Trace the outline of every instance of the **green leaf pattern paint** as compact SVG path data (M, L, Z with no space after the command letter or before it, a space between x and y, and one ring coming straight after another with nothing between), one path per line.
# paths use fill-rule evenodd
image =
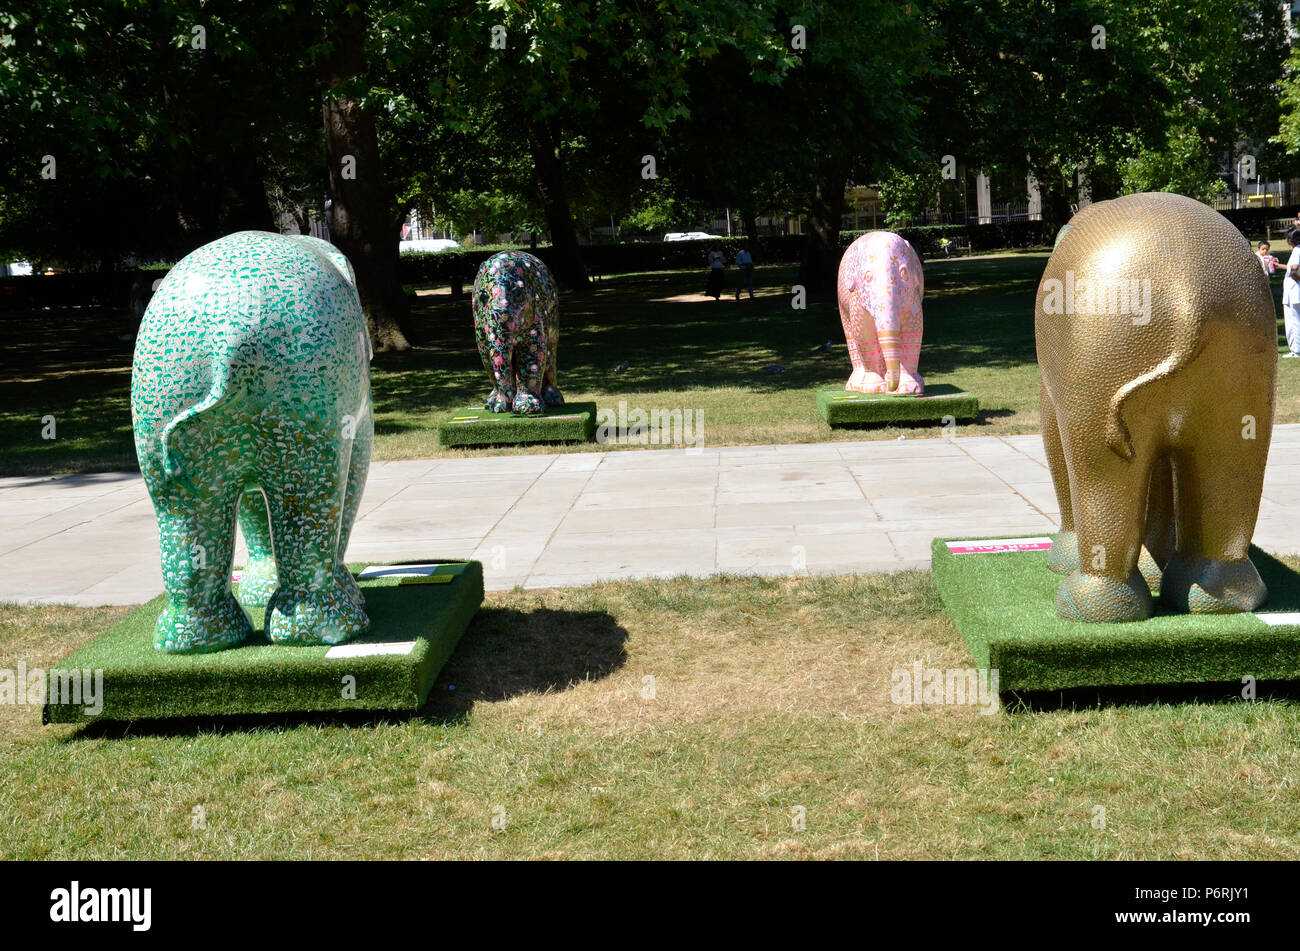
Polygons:
M247 231L223 237L188 254L162 281L142 320L134 355L131 395L136 452L157 515L167 605L155 629L155 649L177 653L209 652L235 646L251 634L251 623L230 587L237 519L248 545L249 559L239 593L244 603L267 605L267 635L274 644L339 644L368 631L364 600L343 559L368 471L374 430L369 381L369 340L351 266L339 250L316 238Z

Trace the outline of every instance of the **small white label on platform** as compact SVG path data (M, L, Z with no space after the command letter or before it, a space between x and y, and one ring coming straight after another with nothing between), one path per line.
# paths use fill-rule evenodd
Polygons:
M952 554L1016 552L1047 550L1052 547L1052 539L1048 537L1028 537L1030 538L1009 539L966 540L946 543Z
M442 564L437 562L429 564L421 564L386 566L379 565L367 567L358 575L358 580L365 580L377 578L406 578L427 577L433 575Z
M338 645L330 647L325 654L326 658L353 658L384 655L406 655L411 653L417 645L415 641L397 642L359 643Z
M1300 625L1300 612L1273 612L1271 613L1259 613L1255 615L1258 619L1271 626Z

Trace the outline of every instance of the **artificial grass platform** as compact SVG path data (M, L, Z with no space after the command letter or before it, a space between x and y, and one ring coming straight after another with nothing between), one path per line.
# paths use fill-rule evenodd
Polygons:
M931 550L935 586L979 668L998 669L1000 692L1062 690L1067 688L1236 682L1248 675L1260 680L1300 680L1300 612L1300 581L1300 574L1253 545L1249 553L1269 591L1268 601L1259 612L1221 615L1170 614L1158 605L1156 615L1145 621L1115 624L1074 622L1057 616L1054 595L1063 578L1047 569L1048 548L1031 545L1029 539L983 539L987 542L1021 541L1031 550L976 551L956 555L947 544L970 540L935 539ZM990 549L1008 545L961 546Z
M588 442L594 437L597 407L595 402L582 402L547 408L541 416L523 416L506 413L494 413L480 407L468 407L455 413L438 427L439 442L444 446L504 445L549 442Z
M940 422L949 415L957 420L977 419L979 410L978 397L951 384L928 385L922 395L863 394L839 389L826 389L817 391L817 407L820 415L830 426L897 423L902 422Z
M481 604L484 593L482 566L478 561L449 562L434 559L403 564L438 565L424 577L389 576L359 580L372 628L366 636L336 647L272 645L263 634L264 609L245 608L254 622L255 635L240 646L208 654L166 654L153 649L154 626L167 600L163 594L135 610L125 620L60 661L52 670L103 671L102 711L90 716L82 704L46 702L43 722L127 721L141 719L356 710L377 711L416 711L424 702L436 678ZM356 678L351 697L344 679ZM349 566L356 575L366 565Z

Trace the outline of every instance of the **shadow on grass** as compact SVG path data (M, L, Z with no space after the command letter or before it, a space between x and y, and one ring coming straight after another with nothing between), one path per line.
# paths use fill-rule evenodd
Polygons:
M913 420L909 421L890 421L886 423L838 423L832 428L836 430L853 431L871 431L887 427L903 430L927 430L942 429L943 422L935 420ZM1016 415L1014 410L987 410L981 409L976 420L962 420L957 423L958 429L963 429L990 425L992 420Z
M420 715L427 721L441 725L464 720L477 702L496 702L523 695L563 691L579 684L607 677L627 662L625 643L629 633L604 611L575 612L540 608L528 611L506 608L480 610L458 648L438 678Z
M1197 703L1227 704L1248 702L1242 697L1243 683L1239 681L1189 684L1169 684L1122 687L1083 687L1064 690L1007 692L1001 698L1008 713L1027 713L1087 710L1126 706L1150 706ZM1254 685L1256 702L1270 701L1291 704L1300 702L1300 681L1257 681Z
M584 682L605 678L627 662L625 643L629 633L604 611L568 611L543 608L527 611L485 607L473 620L432 688L429 698L419 711L341 711L153 719L91 722L64 739L66 743L94 739L123 739L133 736L190 736L202 734L231 734L263 730L287 730L302 726L361 728L406 723L418 718L431 725L446 726L465 721L477 702L498 702L526 694L558 692Z

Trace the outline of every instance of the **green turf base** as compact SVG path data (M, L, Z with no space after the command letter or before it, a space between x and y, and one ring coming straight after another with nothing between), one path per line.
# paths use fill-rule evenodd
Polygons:
M1001 692L1055 690L1072 688L1234 682L1250 675L1258 680L1300 680L1300 614L1268 623L1259 617L1300 611L1300 574L1254 546L1249 553L1269 591L1268 602L1256 613L1221 615L1171 614L1158 607L1156 616L1141 622L1111 624L1074 622L1060 618L1055 611L1055 593L1063 578L1047 569L1047 550L953 554L946 543L958 539L935 539L932 549L932 569L937 589L979 668L998 669Z
M493 413L480 407L469 407L456 412L438 427L439 441L444 446L506 445L553 442L588 442L594 437L597 406L593 401L548 408L542 416L519 416L508 413Z
M126 721L144 719L355 710L378 711L415 711L424 703L435 679L481 604L484 594L482 565L478 562L441 562L432 577L450 576L450 582L389 578L360 580L372 626L367 636L340 647L272 645L262 631L264 610L248 608L256 634L241 646L209 654L176 655L153 650L154 625L165 604L165 594L141 606L120 623L53 666L53 670L103 671L103 708L97 715L88 714L82 704L56 703L52 694L44 709L44 722ZM355 677L354 696L345 696L345 677ZM349 566L358 573L363 565Z
M921 396L905 395L863 394L837 389L818 390L817 405L820 416L831 426L882 424L905 422L941 422L946 417L952 417L956 420L969 420L978 418L979 404L977 397L951 384L928 385Z

